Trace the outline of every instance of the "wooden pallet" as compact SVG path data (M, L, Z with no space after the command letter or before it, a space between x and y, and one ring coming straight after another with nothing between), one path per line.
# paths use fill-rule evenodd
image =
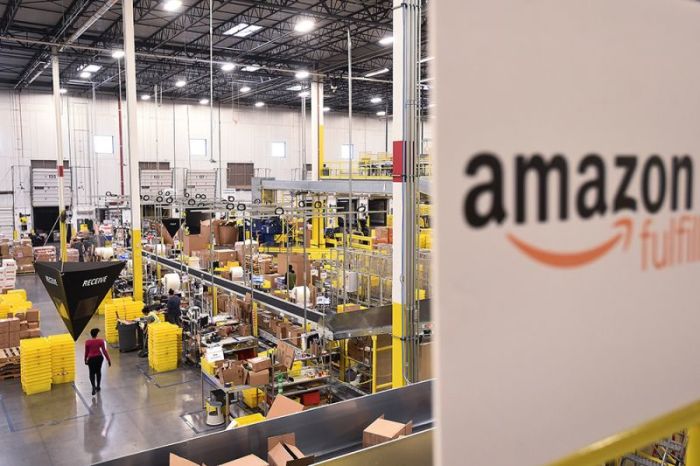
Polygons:
M20 364L20 354L19 347L12 347L10 348L6 348L0 349L0 368L5 365L10 364Z
M17 371L4 374L0 374L0 381L5 380L17 379L21 377L20 371L18 369Z

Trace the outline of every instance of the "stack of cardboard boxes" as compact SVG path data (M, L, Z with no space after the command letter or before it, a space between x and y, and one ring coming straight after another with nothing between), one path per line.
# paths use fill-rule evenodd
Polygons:
M18 242L15 242L13 249L13 256L16 262L17 268L17 273L34 273L34 267L33 263L34 261L33 250L30 239L22 239Z
M266 357L255 357L246 361L230 360L225 360L217 363L216 374L220 381L224 384L229 384L233 386L247 385L256 387L265 385L270 382L270 378L271 360Z
M8 348L19 347L20 343L20 319L16 317L12 317L14 318L0 319L0 348Z
M9 348L19 346L20 340L30 338L36 338L41 336L40 329L39 314L39 310L33 308L24 312L18 311L8 313L9 318L0 319L0 348ZM5 337L1 336L4 331Z
M7 238L0 238L0 259L13 259L13 243Z
M56 248L52 246L43 246L34 248L34 256L35 262L56 262Z
M14 259L2 259L2 265L0 268L0 292L4 293L8 290L14 289L16 285L16 279L17 267L16 263Z

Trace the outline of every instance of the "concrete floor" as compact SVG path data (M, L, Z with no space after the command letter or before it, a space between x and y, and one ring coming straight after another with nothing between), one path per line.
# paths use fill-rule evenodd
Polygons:
M118 349L110 349L112 367L103 366L102 392L92 397L87 368L82 361L85 337L94 326L104 330L103 318L96 315L76 345L76 381L71 384L54 385L50 392L28 396L23 395L19 379L0 381L0 465L86 465L186 439L208 432L202 422L200 370L187 368L161 374L150 374L146 358L138 358L136 353L119 353ZM43 336L67 332L62 322L38 278L34 275L18 276L17 287L27 290L28 297L41 311L41 328Z

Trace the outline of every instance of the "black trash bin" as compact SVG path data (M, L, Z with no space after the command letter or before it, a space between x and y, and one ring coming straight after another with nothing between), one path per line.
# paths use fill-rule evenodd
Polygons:
M117 326L119 341L119 352L130 352L139 349L137 334L138 330L138 322L126 323L120 321Z

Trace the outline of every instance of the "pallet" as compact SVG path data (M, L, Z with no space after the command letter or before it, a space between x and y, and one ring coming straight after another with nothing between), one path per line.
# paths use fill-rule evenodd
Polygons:
M4 365L11 364L20 364L20 354L19 347L12 347L10 348L6 348L0 349L0 368Z
M5 380L19 379L21 376L20 372L18 371L14 373L2 374L0 374L0 381Z

